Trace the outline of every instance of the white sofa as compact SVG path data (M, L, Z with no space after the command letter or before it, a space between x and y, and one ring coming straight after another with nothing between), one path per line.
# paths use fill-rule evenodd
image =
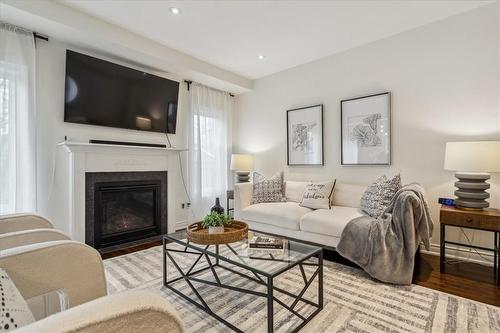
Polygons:
M253 183L240 183L235 185L234 196L234 213L235 219L248 223L250 229L266 233L283 236L314 243L331 248L335 248L339 242L343 230L349 221L365 214L359 209L360 199L366 188L365 186L337 182L332 195L332 204L331 209L319 209L315 210L299 206L307 182L285 181L285 188L286 202L251 204Z

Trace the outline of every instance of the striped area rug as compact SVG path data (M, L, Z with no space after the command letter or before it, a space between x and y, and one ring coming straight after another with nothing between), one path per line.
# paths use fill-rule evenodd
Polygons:
M407 286L395 286L379 283L368 277L363 271L331 262L325 261L324 272L324 290L325 304L324 309L300 332L500 332L500 308L487 305L415 285ZM130 289L147 289L157 292L167 299L177 310L185 325L188 332L230 332L231 330L191 304L162 286L162 247L158 246L153 248L110 259L104 261L110 294ZM266 332L266 302L264 298L201 284L194 283L213 311L246 332ZM288 332L300 323L295 316L275 302L274 308L275 332ZM298 293L304 285L299 269L294 268L276 279L274 284L287 290ZM264 287L221 269L217 271L221 280L231 285L263 291ZM194 262L195 257L174 253L175 259L186 270ZM316 300L317 285L315 281L304 297ZM195 297L186 283L180 280L176 285L181 291ZM198 276L214 282L212 273L208 270ZM295 308L302 314L308 314L309 307L302 305ZM288 297L276 292L277 297L288 304L293 300ZM169 263L169 278L175 277L173 264Z

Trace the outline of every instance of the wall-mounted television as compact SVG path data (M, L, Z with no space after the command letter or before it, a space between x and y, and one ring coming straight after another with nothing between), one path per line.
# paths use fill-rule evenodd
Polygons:
M94 125L174 134L176 130L176 124L179 86L179 82L174 81L69 50L66 50L66 72L64 122Z

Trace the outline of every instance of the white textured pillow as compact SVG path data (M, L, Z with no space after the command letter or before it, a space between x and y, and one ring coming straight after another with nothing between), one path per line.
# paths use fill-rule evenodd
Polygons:
M2 292L2 305L0 309L0 332L6 332L11 331L23 326L33 323L35 320L24 299L6 272L6 271L0 268L0 288Z
M286 200L292 202L298 202L300 203L302 201L303 195L307 185L310 182L290 181L286 181L285 184L285 192Z
M335 185L335 181L328 181L330 182L314 183L307 183L300 206L309 208L314 209L331 209L331 197Z

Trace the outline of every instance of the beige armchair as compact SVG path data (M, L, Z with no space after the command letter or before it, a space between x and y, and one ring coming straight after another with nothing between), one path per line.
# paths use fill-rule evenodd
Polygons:
M134 291L108 296L103 262L98 251L85 244L70 240L64 233L54 229L51 223L46 219L37 215L27 214L0 216L0 267L5 270L24 299L32 299L62 289L68 297L70 309L50 316L16 330L21 333L80 333L101 332L105 333L118 332L122 333L143 332L148 333L165 332L180 333L185 331L175 310L165 299L154 293L142 291Z
M65 233L55 229L32 229L30 230L26 230L2 234L0 234L0 252L7 249L38 243L53 241L64 240L71 240Z
M0 251L15 247L51 241L66 240L71 240L66 234L61 231L54 229L52 223L45 218L41 216L33 214L16 214L12 215L6 215L0 216Z
M15 232L26 230L35 229L52 229L53 227L52 223L47 219L39 215L33 214L22 214L0 215L0 234Z
M55 290L64 290L68 295L71 307L76 306L106 295L107 293L104 269L100 254L94 249L82 243L66 240L60 240L16 247L0 251L0 267L6 270L23 297L27 299L42 295Z
M173 307L163 298L155 293L143 291L133 291L107 296L105 273L100 254L94 249L85 244L73 241L62 240L22 246L0 251L0 267L6 271L24 299L30 299L57 290L62 290L68 295L70 309L50 316L16 330L20 333L85 333L97 332L108 333L114 332L127 333L139 332L150 333L162 332L177 333L184 332L183 325Z
M184 333L184 327L175 310L165 299L155 293L143 291L131 291L109 296L103 297L49 317L14 331L18 333L109 333L115 332L120 333Z

